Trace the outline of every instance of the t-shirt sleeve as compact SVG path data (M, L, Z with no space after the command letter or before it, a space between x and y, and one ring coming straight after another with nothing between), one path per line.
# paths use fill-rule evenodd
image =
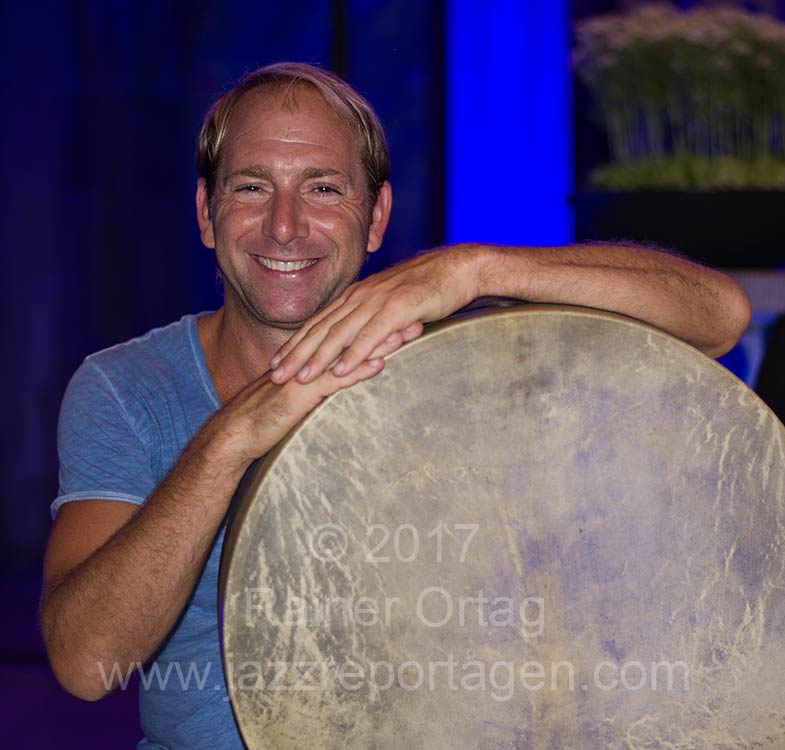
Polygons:
M139 427L134 423L115 385L97 363L88 359L78 369L67 387L61 407L58 424L59 492L51 507L52 519L64 503L88 499L101 499L129 502L140 506L154 489L154 483L149 450L140 437Z

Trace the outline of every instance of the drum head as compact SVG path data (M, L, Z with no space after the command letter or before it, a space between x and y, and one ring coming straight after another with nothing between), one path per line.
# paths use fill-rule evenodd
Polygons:
M331 397L295 429L253 474L240 496L227 536L221 574L224 663L235 715L248 748L271 750L526 748L709 748L785 747L785 429L758 398L720 365L666 334L622 317L576 308L532 306L505 309L442 323L391 357L381 375Z

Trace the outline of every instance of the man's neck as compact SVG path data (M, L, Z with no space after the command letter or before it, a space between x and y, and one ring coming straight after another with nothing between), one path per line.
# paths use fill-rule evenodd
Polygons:
M198 322L198 332L211 377L221 403L225 403L237 393L266 372L272 357L295 331L264 328L260 325L254 325L239 315L233 315L224 305L214 314L201 317Z

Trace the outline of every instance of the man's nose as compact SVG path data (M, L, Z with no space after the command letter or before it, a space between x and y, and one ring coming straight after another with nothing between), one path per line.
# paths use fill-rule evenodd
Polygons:
M278 190L274 194L269 204L269 211L266 217L264 230L266 234L279 244L287 244L293 240L306 237L308 233L308 226L305 214L305 208L298 193L288 191Z

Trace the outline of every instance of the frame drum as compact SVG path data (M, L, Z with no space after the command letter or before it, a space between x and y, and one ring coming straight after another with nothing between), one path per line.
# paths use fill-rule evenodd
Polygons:
M465 316L439 324L392 356L381 375L330 397L248 473L237 498L223 553L220 602L225 671L235 716L248 748L270 750L409 749L785 748L785 429L758 397L720 365L670 335L620 316L572 307L524 306Z

